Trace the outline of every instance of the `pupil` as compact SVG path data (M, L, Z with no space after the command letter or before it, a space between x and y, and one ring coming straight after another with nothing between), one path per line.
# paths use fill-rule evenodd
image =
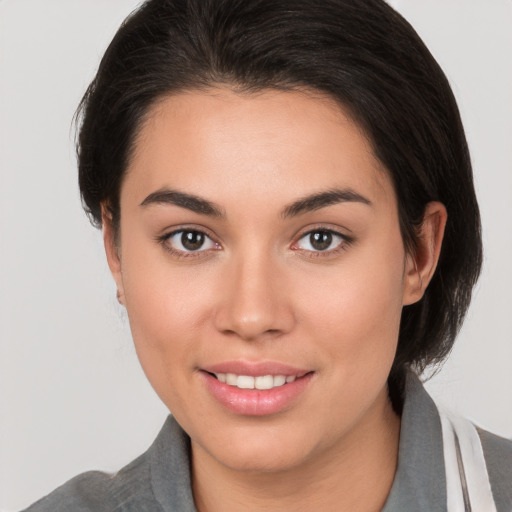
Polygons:
M199 232L187 231L182 234L181 238L181 242L184 248L191 251L195 251L201 248L204 242L204 234Z
M322 251L328 249L332 242L332 234L328 232L315 232L310 235L310 242L312 247L317 250Z

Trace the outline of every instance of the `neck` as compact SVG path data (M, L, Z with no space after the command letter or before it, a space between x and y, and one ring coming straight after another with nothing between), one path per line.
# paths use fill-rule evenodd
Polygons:
M313 459L307 460L297 466L277 472L256 473L232 470L221 464L192 442L192 475L194 498L199 512L211 512L215 511L232 512L243 510L248 512L293 510L300 512L318 509L327 512L340 512L344 511L375 512L382 509L391 488L397 468L400 419L393 411L386 391L381 401L371 414L360 421L341 442Z

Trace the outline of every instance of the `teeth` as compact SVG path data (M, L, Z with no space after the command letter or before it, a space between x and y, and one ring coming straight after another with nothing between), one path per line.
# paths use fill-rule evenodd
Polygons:
M255 383L255 378L250 376L243 376L241 375L237 377L237 382L236 387L243 389L254 389Z
M274 386L274 380L272 376L271 375L268 375L264 376L259 376L255 378L255 388L261 390L272 389Z
M282 386L286 383L290 383L295 381L297 377L296 376L272 375L259 376L255 377L242 375L238 375L230 373L225 374L223 373L216 373L215 375L220 382L242 389L249 389L268 390L273 388Z
M272 389L274 386L274 377L271 376L273 375L265 375L262 377L256 377L254 380L254 387L257 389Z
M286 382L286 377L281 375L277 375L279 376L274 376L273 381L273 386L281 386L285 384ZM295 381L295 378L294 379Z
M234 374L229 373L227 374L226 375L226 383L229 385L233 386L237 386L237 376Z

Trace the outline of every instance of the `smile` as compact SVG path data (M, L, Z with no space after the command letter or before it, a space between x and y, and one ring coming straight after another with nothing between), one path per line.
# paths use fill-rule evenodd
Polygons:
M268 390L285 385L285 384L294 382L297 378L296 376L274 375L250 376L246 375L237 375L233 373L214 373L215 377L221 382L240 389L247 389Z
M285 364L271 362L263 363L249 363L238 361L232 361L202 368L198 374L211 396L226 409L232 413L239 415L258 416L270 415L282 412L294 406L310 386L314 379L316 372L305 369L295 368Z

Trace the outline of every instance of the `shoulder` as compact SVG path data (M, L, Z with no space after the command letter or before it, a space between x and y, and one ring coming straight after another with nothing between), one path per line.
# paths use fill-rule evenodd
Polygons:
M150 469L147 454L144 454L117 473L112 475L98 471L91 471L78 475L57 489L28 508L25 512L62 512L66 511L85 512L143 511L158 511L162 510L154 499L151 486Z
M497 503L505 503L508 508L502 510L512 510L512 441L498 436L484 430L477 428L480 438L493 494Z
M190 464L189 439L171 415L167 420L153 444L146 452L115 474L109 474L98 471L87 472L77 476L28 508L25 512L159 512L171 510L182 512L195 512L190 481Z
M443 433L443 447L447 487L450 499L455 499L463 510L463 501L474 505L475 510L495 510L499 512L512 512L512 441L498 436L480 428L465 418L441 407L437 409L441 420Z
M479 503L483 497L494 501L497 512L512 512L512 441L492 434L475 426L469 421L436 404L429 395L416 375L411 372L407 376L404 397L397 473L385 508L385 512L399 510L446 510L446 503L464 499L464 493ZM492 508L475 506L473 510L492 510ZM464 503L460 509L464 511Z

